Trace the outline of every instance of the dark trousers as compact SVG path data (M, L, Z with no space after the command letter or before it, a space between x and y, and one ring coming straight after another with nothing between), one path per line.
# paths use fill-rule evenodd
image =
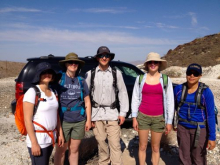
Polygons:
M32 164L33 165L49 165L49 160L52 153L53 147L51 144L50 146L49 146L45 148L41 148L41 155L39 156L33 156L31 152L31 148L28 147L28 149L30 156Z
M196 131L196 129L189 129L178 124L177 131L177 138L179 147L179 151L180 165L193 165L191 164L200 165L207 165L207 159L206 157L207 153L206 149L208 140L207 136L207 132L206 128L201 129L199 139L198 146L196 147L194 147L194 143Z

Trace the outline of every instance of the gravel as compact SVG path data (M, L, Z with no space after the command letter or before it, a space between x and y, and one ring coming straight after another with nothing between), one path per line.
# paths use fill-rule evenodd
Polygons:
M11 101L14 99L15 86L14 77L0 79L0 137L0 156L1 154L0 164L17 165L27 165L31 164L25 141L25 137L20 135L14 123L14 117L11 113L10 106ZM121 144L123 152L123 160L125 165L133 165L137 162L138 142L138 133L131 128L122 128ZM168 136L163 136L161 143L161 156L160 165L167 164L178 164L178 146L176 140L176 132L172 131ZM206 83L210 87L214 94L217 107L220 109L220 80L205 77L202 81ZM212 151L208 151L208 165L220 165L220 132L217 133L216 148ZM96 165L98 160L97 151L91 154L93 156L87 160L81 160L81 164ZM185 81L185 78L172 78L172 81L176 83L181 83ZM147 154L151 153L150 147L148 147ZM151 162L150 161L150 156L147 157L147 163ZM51 159L50 164L53 164L53 153Z

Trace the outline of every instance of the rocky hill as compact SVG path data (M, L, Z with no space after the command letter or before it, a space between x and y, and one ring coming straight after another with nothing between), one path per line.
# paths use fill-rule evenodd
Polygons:
M219 64L220 64L220 33L217 34L209 35L202 38L198 38L188 43L186 43L182 45L177 46L173 51L171 48L163 58L167 60L169 66L181 66L185 67L192 63L193 62L201 64L203 67L206 66L213 66Z
M27 63L14 62L4 61L0 61L0 78L11 77L17 77L21 70L24 66Z

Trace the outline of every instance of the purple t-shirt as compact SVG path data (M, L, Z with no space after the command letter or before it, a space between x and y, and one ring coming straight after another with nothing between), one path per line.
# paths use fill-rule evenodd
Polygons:
M73 107L77 104L78 108L79 106L83 106L84 102L81 99L81 94L80 85L77 77L71 78L66 75L65 78L65 83L63 87L61 87L60 92L59 99L61 108L64 107L72 108ZM76 111L65 111L63 117L63 121L70 122L77 122L82 121L86 119L86 114L82 115L80 114L80 110ZM89 90L87 84L83 78L82 79L81 77L84 90L83 88L83 96L84 98L89 95Z
M151 116L155 116L162 115L163 113L163 92L161 84L159 83L155 85L150 85L146 83L145 83L143 87L142 94L142 101L139 107L139 111L143 113L144 114Z

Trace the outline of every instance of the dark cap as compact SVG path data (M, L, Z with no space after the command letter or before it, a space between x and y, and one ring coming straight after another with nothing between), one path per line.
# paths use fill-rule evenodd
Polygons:
M111 56L111 60L113 60L115 56L115 54L110 52L109 48L105 46L102 46L98 48L97 53L94 57L96 58L97 56L102 54L105 53L109 54Z
M187 72L192 70L198 72L201 76L202 72L202 68L201 65L194 63L191 64L187 67L186 74Z
M32 82L32 84L36 84L39 83L40 79L40 77L41 73L47 70L51 70L53 74L53 79L55 79L56 73L52 68L50 64L51 63L44 62L39 63L36 67L35 73L36 73L34 78Z

